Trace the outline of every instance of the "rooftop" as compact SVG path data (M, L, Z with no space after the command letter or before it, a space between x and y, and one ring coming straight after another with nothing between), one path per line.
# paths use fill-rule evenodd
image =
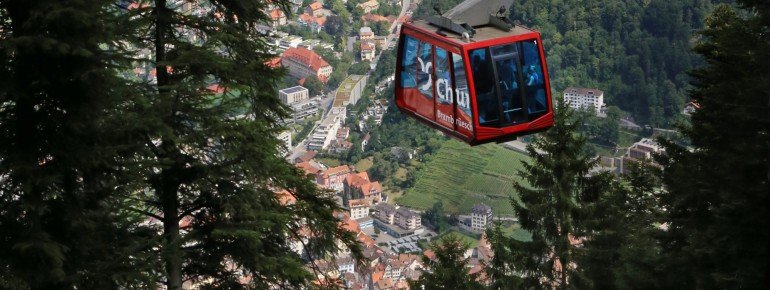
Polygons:
M350 167L347 165L341 165L339 166L330 168L323 173L328 176L335 175L341 173L346 174L350 172Z
M349 205L352 209L352 207L365 206L371 206L371 202L369 200L363 199L353 199L349 200Z
M605 93L604 92L598 89L591 88L571 87L567 87L563 92L563 93L567 93L585 95L602 95Z
M270 13L271 18L274 20L276 20L280 18L285 17L285 16L284 12L280 9L276 8L277 9L273 9Z
M484 26L474 27L476 33L471 40L477 42L503 37L532 33L537 32L522 25L516 25L509 31L505 31L495 27L489 26ZM418 21L409 22L404 25L410 25L429 33L434 34L437 29L438 28L424 20L416 20ZM446 36L445 39L460 45L466 43L461 37L461 36L451 32L445 32Z
M313 51L303 47L298 47L296 48L290 47L282 54L282 58L289 58L295 60L304 64L312 69L312 70L317 71L323 67L327 67L330 65L324 59Z
M323 4L317 1L312 3L309 6L312 11L317 10L323 8Z
M477 204L473 206L472 211L472 213L477 214L488 214L492 212L492 208L487 205L483 203L479 204Z
M402 216L408 218L417 217L420 215L408 209L403 207L399 207L401 208L397 209L397 213Z
M381 202L377 204L376 203L375 208L380 211L391 212L395 212L396 210L396 209L393 205L382 202Z
M287 94L290 94L302 91L307 91L308 89L302 86L293 86L295 87L286 88L279 91L279 92Z

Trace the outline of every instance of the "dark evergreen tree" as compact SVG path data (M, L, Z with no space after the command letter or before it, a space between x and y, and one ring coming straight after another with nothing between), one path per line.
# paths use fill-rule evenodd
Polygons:
M145 202L139 210L159 222L157 242L167 289L181 289L183 281L191 281L212 287L265 289L277 286L300 287L316 277L305 268L301 256L290 249L292 241L302 240L298 232L303 226L312 232L302 256L321 257L336 253L341 245L351 249L356 257L360 251L352 234L343 230L333 212L339 208L333 200L320 192L312 181L278 154L279 141L276 136L282 129L278 122L290 115L277 98L276 85L283 73L264 64L272 57L264 38L254 27L270 20L264 12L268 5L278 5L287 11L289 2L280 1L186 1L180 5L170 0L143 1L149 6L136 10L137 39L144 41L137 44L152 51L147 62L157 73L156 83L147 88L145 119L145 155L141 156L147 189L133 196ZM296 199L295 205L283 206L275 192L285 190ZM209 90L213 83L222 90Z
M115 192L126 192L130 186L130 171L135 168L123 158L140 148L130 125L136 121L125 109L133 106L136 95L128 81L117 75L127 63L128 52L122 48L119 40L125 36L126 18L116 10L115 1L92 0L72 1L45 0L23 1L10 0L0 2L0 138L0 289L84 289L139 288L152 283L152 279L142 276L150 273L135 238L141 231L133 231L139 219L122 210L126 201L113 198Z
M513 184L520 199L513 199L512 204L522 228L532 233L532 242L520 242L490 230L489 236L495 252L490 273L494 289L506 289L510 283L517 283L523 288L548 288L569 289L585 284L578 261L580 254L579 244L591 233L585 232L586 209L604 189L604 183L607 179L606 172L589 176L589 171L597 161L587 153L584 147L586 140L575 132L579 124L573 117L573 112L564 102L558 101L555 110L555 126L535 138L534 142L527 146L527 150L532 158L532 162L525 162L523 168L517 173L527 182Z
M435 254L435 258L432 259L426 256L422 258L423 263L426 267L418 280L410 281L410 287L414 289L439 290L447 290L451 289L464 290L471 290L480 289L484 286L478 281L479 273L470 274L467 267L468 262L464 255L469 248L469 244L464 243L457 235L451 234L443 237L429 246Z
M663 178L666 190L660 202L666 210L667 230L662 240L665 260L666 286L671 288L718 289L767 289L770 285L770 193L770 95L770 75L766 69L770 64L770 8L767 1L738 1L745 10L737 11L727 6L719 6L709 18L701 41L694 49L705 58L708 65L693 72L695 87L690 97L702 107L692 115L692 126L682 130L692 142L692 148L679 147L670 142L666 143L666 155L659 159L665 168Z
M613 176L606 176L598 184L606 185L607 190L597 191L598 196L589 198L597 201L587 206L585 226L586 238L583 243L584 253L577 262L586 278L578 288L605 289L657 289L661 288L657 278L658 273L656 265L660 263L659 257L660 247L655 238L660 231L660 211L657 204L658 193L660 189L659 170L646 160L635 162L625 161L628 172L621 180L613 180Z

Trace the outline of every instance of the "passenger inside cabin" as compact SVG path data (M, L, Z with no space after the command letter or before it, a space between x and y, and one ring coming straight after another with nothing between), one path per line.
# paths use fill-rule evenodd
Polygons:
M547 108L544 78L542 70L540 56L536 40L522 42L524 55L523 56L524 61L523 66L527 84L526 88L527 108L530 119L535 118L544 113Z
M486 125L490 125L493 123L499 122L498 105L495 89L495 82L489 55L486 49L478 49L470 52L471 60L471 65L479 114L479 123Z

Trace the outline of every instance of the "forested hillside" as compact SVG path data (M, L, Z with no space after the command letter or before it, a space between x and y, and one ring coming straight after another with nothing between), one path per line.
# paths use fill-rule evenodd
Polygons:
M537 29L542 33L554 95L559 95L567 86L597 87L605 92L605 102L628 112L641 124L665 127L672 125L687 100L686 93L689 83L687 72L702 63L699 57L691 51L694 33L703 27L703 19L713 8L713 2L725 2L706 0L650 0L634 1L612 0L558 0L546 1L516 0L512 7L511 18L523 25ZM423 4L417 9L416 18L433 12L432 6ZM462 1L439 1L443 12Z

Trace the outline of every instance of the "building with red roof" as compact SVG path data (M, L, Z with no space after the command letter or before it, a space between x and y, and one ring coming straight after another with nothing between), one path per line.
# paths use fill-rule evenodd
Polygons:
M271 24L273 28L274 27L287 24L287 19L286 15L281 9L277 8L272 10L271 10L269 14L271 20Z
M266 66L273 68L277 68L281 66L281 57L277 56L277 57L272 58L266 62L265 63Z
M367 172L362 172L360 173L347 175L344 184L344 194L352 199L366 199L372 204L376 204L382 200L382 185L378 182L370 182Z
M332 72L332 68L327 61L313 51L303 47L291 48L287 49L281 56L281 60L282 66L287 68L291 76L301 79L311 75L316 75L318 79L325 83Z
M322 16L323 10L322 12L323 6L322 2L317 1L312 3L305 9L306 13L311 15L314 17L318 17Z
M350 215L352 219L359 219L364 218L369 216L371 205L371 201L364 199L352 199L348 201L348 207L350 211Z
M325 188L331 189L335 191L340 192L344 190L344 182L347 175L354 171L347 165L341 165L339 166L330 168L318 174L316 178L316 182L320 185Z
M327 21L327 16L322 16L316 17L312 15L307 13L299 14L298 22L300 25L307 26L314 32L317 33L321 31L324 27Z
M363 62L364 61L370 61L374 60L376 52L375 45L373 42L369 41L362 41L360 47L360 56Z

